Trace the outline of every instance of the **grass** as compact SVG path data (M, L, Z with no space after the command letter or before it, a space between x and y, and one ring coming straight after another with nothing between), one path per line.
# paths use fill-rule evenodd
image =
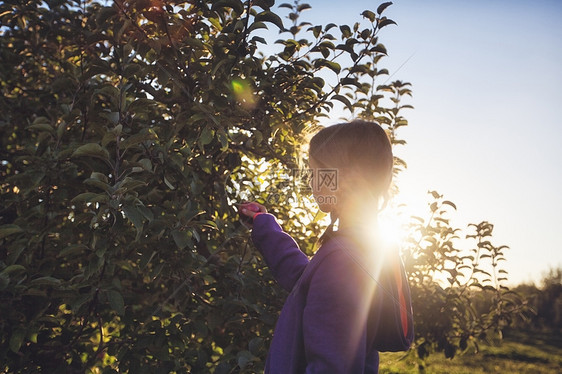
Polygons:
M476 374L503 373L518 374L522 373L545 374L562 373L562 338L559 334L522 331L512 331L506 334L500 344L479 344L480 352L476 353L470 350L451 359L446 359L442 353L435 353L431 355L423 362L419 361L413 351L408 354L400 353L382 353L380 360L380 374L412 374L416 373L433 374Z

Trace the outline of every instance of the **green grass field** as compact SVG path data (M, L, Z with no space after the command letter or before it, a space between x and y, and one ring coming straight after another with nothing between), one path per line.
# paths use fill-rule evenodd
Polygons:
M562 337L558 334L550 334L534 332L511 332L506 334L500 344L479 344L480 352L476 353L470 350L451 359L446 359L442 353L434 353L427 358L420 369L422 362L418 360L412 352L407 355L403 353L381 353L380 374L414 373L449 374L473 374L504 373L517 374L522 373L545 374L555 374L562 373Z

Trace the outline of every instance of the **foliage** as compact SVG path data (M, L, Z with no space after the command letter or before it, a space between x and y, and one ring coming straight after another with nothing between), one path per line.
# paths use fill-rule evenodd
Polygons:
M395 22L382 15L390 2L362 14L365 22L352 25L312 25L299 21L308 4L280 4L281 12L288 12L288 22L273 10L274 0L195 0L191 1L135 0L109 2L85 0L8 0L0 3L0 87L1 167L0 246L0 370L12 372L165 372L254 372L262 368L273 326L284 297L248 242L249 234L237 220L235 205L247 194L269 205L282 222L295 222L287 228L309 254L313 248L315 235L323 225L307 211L307 196L293 187L301 143L338 102L353 116L376 120L387 128L394 144L403 144L396 131L408 123L402 115L402 98L411 94L408 82L388 82L388 72L378 66L387 51L379 39L379 30ZM416 256L415 248L409 264L418 297L436 292L433 307L457 290L440 290L424 276L438 265ZM420 340L428 344L440 340L421 308L418 313ZM473 324L457 325L457 316L442 326L449 342L465 329L474 329ZM497 326L507 293L496 287L498 312L489 314L489 328ZM265 31L280 33L279 51L266 54ZM435 224L423 232L425 240L441 238ZM501 248L485 247L486 251L502 257ZM397 173L406 165L397 159ZM287 203L297 204L294 210L287 210Z
M502 329L510 325L515 317L527 315L528 309L519 295L504 285L507 280L507 272L500 264L506 260L505 253L507 246L497 246L491 243L493 225L486 221L469 225L470 232L464 237L472 243L470 249L461 249L460 236L460 229L451 226L448 214L451 209L456 209L455 204L443 198L439 193L432 191L433 202L429 206L430 214L428 218L412 217L405 256L406 267L409 272L418 340L417 349L418 356L423 359L435 349L443 352L447 358L453 358L458 351L465 351L470 344L478 350L478 341L501 338Z
M514 325L518 328L530 328L534 330L539 330L554 331L558 332L562 331L562 268L551 268L544 276L538 288L535 284L522 284L517 286L515 290L524 297L533 312L526 319L519 321Z
M549 374L558 372L562 364L562 340L559 334L553 331L540 333L533 331L520 330L507 332L500 344L482 343L478 354L469 349L463 354L456 355L454 359L448 359L441 355L432 355L426 359L423 371L416 365L416 360L411 355L406 357L401 353L381 353L380 374L387 374L397 373L406 374L415 374L422 372L437 374L477 374L500 373L537 374Z

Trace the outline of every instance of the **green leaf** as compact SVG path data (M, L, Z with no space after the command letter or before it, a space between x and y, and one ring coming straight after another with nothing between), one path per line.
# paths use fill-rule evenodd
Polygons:
M258 13L255 17L255 22L269 22L274 24L281 30L285 30L282 19L276 14L270 11L264 11L260 13Z
M121 148L126 149L144 142L149 140L153 140L155 137L154 135L150 133L145 132L143 133L138 133L131 136L121 142L120 145Z
M372 11L366 10L362 12L361 15L366 18L371 22L374 22L376 19L376 15Z
M40 131L38 132L45 131L50 133L54 133L54 128L48 123L35 123L33 124L28 126L27 129L29 130Z
M20 348L23 343L26 332L25 330L21 328L17 328L12 334L10 338L9 344L10 350L15 353L19 352Z
M381 29L386 26L389 25L393 24L396 25L396 22L390 19L388 19L385 17L384 17L380 19L377 24L378 28Z
M10 277L2 273L0 273L0 291L2 291L6 289L10 282Z
M211 10L215 11L218 9L227 7L231 8L239 15L241 15L244 11L244 6L241 0L219 0L214 2L211 8Z
M209 144L213 139L214 135L214 131L208 126L204 127L200 134L199 139L200 147Z
M240 352L237 355L237 362L240 368L243 369L250 363L253 357L253 355L248 351L245 350Z
M342 38L346 39L352 36L352 33L350 27L347 25L342 25L341 27L340 25L340 30L342 33Z
M57 286L61 284L61 280L50 276L45 276L35 279L33 279L30 283L31 286L46 286L50 287L53 286Z
M153 220L154 220L154 215L151 210L151 209L143 205L138 205L136 206L138 210L149 222Z
M8 276L14 273L24 271L27 269L24 266L16 264L8 266L7 267L3 269L0 273L2 275L6 275Z
M115 290L111 290L107 292L107 294L108 300L111 307L114 310L120 315L124 315L125 311L125 305L123 297L120 292L119 292Z
M17 225L13 224L8 224L0 226L0 239L2 239L10 235L18 233L23 232L23 229Z
M123 211L126 217L132 222L135 227L137 231L136 241L137 240L139 239L142 232L144 223L143 222L143 217L141 213L139 211L136 206L130 205L124 205L123 207Z
M29 341L36 344L37 342L38 333L36 332L29 332L28 331L27 336L29 340Z
M112 189L111 188L108 183L105 183L97 179L93 178L89 178L85 180L84 179L84 184L102 189L103 191L108 192Z
M92 295L90 294L82 294L84 295L80 295L71 301L70 302L70 308L75 312L77 312L80 308L84 304L91 299Z
M262 22L253 22L248 28L248 32L255 31L253 30L260 29L268 29L266 24ZM254 38L256 38L255 36Z
M253 3L254 6L258 6L262 8L263 9L269 9L274 5L275 1L276 0L254 0Z
M91 173L90 178L93 179L98 180L105 183L108 183L109 181L108 177L105 174L98 172L95 171Z
M259 356L261 351L264 347L264 343L263 338L257 337L252 339L249 343L248 347L250 352L255 356Z
M312 31L315 38L318 38L320 35L322 31L322 26L320 25L316 25L318 26L311 27L307 30L310 31Z
M94 91L95 94L106 96L113 104L117 105L118 101L119 101L120 93L118 89L114 86L110 84L106 84L101 88Z
M117 125L119 123L120 117L120 113L118 112L101 112L99 116L104 118L113 125Z
M135 100L129 105L128 110L132 113L143 113L147 112L147 110L156 105L155 101L145 98L138 98Z
M57 256L57 258L71 257L83 254L86 250L90 250L89 249L86 245L82 244L73 244L68 246L60 252Z
M145 158L138 161L138 162L142 167L144 170L148 171L152 171L152 163L149 158Z
M221 151L224 151L228 149L229 144L229 140L228 135L225 131L224 128L219 128L221 129L217 130L216 135L218 139L221 144Z
M118 188L121 192L125 192L134 190L140 187L143 187L147 185L147 183L141 180L129 177L127 177L123 179L121 183L120 182Z
M73 153L71 157L94 157L99 158L105 161L109 161L109 152L104 148L100 145L96 143L88 143L77 148Z
M183 249L191 244L191 239L186 231L173 230L172 232L172 236L174 240L175 243L179 249Z
M341 67L338 63L324 59L318 59L314 61L314 66L317 68L322 67L326 67L333 71L337 74L341 71Z
M223 27L221 23L219 18L213 17L209 17L208 20L218 31L222 31ZM220 61L224 61L226 60L222 60Z
M382 54L387 55L387 50L385 46L381 43L379 43L374 46L374 47L370 49L370 52L377 52ZM385 70L387 69L383 69L381 70ZM386 74L388 74L387 72Z
M346 105L347 108L352 109L353 106L352 105L351 101L346 97L342 95L335 95L331 98L334 100L337 100L341 102Z
M361 87L361 85L358 80L357 78L348 77L344 77L344 78L340 80L340 84L345 85L352 85L356 87Z
M86 193L82 193L78 195L71 200L72 203L90 203L103 202L107 202L109 198L107 194L103 193L99 193L87 192Z
M109 144L116 141L117 138L121 136L123 126L121 125L123 124L118 124L112 129L106 132L103 137L101 141L101 143L102 147L106 147Z
M376 12L380 15L383 13L386 8L393 4L392 2L387 2L380 4L377 8Z

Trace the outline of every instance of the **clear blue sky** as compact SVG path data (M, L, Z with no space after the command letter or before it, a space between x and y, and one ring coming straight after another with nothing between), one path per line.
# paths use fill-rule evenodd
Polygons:
M511 283L540 280L548 268L562 266L562 119L560 111L562 102L562 1L554 0L521 1L495 0L458 1L452 0L435 1L397 0L384 13L399 24L382 29L381 38L390 55L383 63L397 79L412 82L414 96L410 103L416 108L405 115L411 124L401 132L409 144L396 152L408 162L408 169L400 179L400 188L412 203L414 209L422 211L428 200L426 192L435 189L457 204L458 209L453 223L462 229L470 222L490 221L495 225L492 243L508 245L506 269ZM302 18L316 24L351 24L362 19L360 13L366 9L375 10L380 2L351 0L343 1L309 0L312 9L305 12Z

